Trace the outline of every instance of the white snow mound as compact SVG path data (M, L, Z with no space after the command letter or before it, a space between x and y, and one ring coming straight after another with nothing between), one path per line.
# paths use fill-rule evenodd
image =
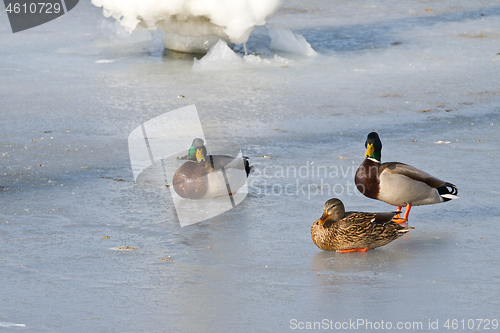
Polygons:
M195 59L194 58L193 69L194 70L218 69L236 67L243 63L243 59L239 56L229 47L225 41L219 40L208 52L204 57L199 60Z
M216 36L232 43L245 43L255 26L264 25L268 19L272 17L282 4L283 0L140 0L91 0L96 7L103 7L103 13L105 17L113 17L130 32L138 27L151 30L160 29L177 35L193 37Z

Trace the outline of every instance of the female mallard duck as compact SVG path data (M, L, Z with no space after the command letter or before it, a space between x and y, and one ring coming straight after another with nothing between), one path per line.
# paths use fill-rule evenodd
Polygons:
M192 146L189 151L187 156L180 158L189 160L178 168L173 177L173 186L176 193L182 198L195 199L203 199L235 194L246 182L248 175L253 171L253 167L249 165L248 157L234 157L223 155L207 155L207 151L202 139L195 139Z
M377 133L373 132L368 135L365 145L366 149L366 157L364 161L357 170L355 177L355 182L356 186L361 193L370 198L377 199L398 207L398 212L396 222L401 223L406 222L411 208L413 206L432 204L443 202L458 198L457 194L458 190L456 186L448 182L443 181L407 164L396 162L388 162L381 164L381 154L382 144ZM406 205L406 210L403 218L400 218L401 208Z
M404 227L392 221L391 220L397 212L383 213L346 212L342 201L336 198L332 198L325 203L322 217L313 223L311 230L312 241L321 249L328 251L347 252L364 251L385 245L398 238L414 227Z

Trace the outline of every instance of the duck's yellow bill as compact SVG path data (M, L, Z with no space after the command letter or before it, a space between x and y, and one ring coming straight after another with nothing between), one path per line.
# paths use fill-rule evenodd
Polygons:
M367 144L367 151L366 149L365 157L372 157L372 156L374 152L374 147L373 143L369 143L371 144Z
M204 162L205 160L203 156L203 154L202 149L198 148L196 149L196 153L195 155L198 162Z

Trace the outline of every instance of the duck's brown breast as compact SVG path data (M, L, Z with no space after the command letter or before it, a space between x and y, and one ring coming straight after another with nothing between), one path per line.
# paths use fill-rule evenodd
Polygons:
M324 228L322 224L318 220L313 223L311 230L311 237L315 245L322 250L329 251L334 251L338 249L338 246L336 238L336 232L335 228Z
M176 193L183 198L196 199L202 199L207 192L208 186L207 170L204 164L190 161L187 161L181 166L176 171L173 178L173 186Z
M366 158L363 162L358 168L355 175L355 183L358 190L364 195L370 198L377 199L380 190L379 177L379 172L380 164L370 159Z

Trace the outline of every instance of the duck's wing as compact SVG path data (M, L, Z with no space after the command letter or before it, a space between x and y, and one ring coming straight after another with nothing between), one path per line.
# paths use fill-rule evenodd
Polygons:
M254 167L249 165L248 157L242 156L244 157L234 157L226 155L210 155L206 158L214 170L219 170L223 167L227 169L230 168L234 168L244 170L246 171L247 176L254 171Z
M376 217L376 213L352 212L347 212L344 218L340 220L336 221L330 219L324 222L324 228L331 228L334 224L336 228L341 229L347 229L353 227L353 228L364 225L372 223Z
M403 163L397 162L388 162L381 165L381 172L388 172L392 174L398 174L406 176L414 180L426 183L428 185L431 187L436 188L444 186L449 186L456 187L452 184L448 183L425 172L412 166Z
M372 220L371 222L382 224L389 222L393 219L393 217L399 212L386 212L372 213L360 212L348 211L350 212L346 212L344 217L347 217L354 214L365 214L366 218Z
M209 155L207 159L215 170L218 170L225 166L225 168L234 167L244 169L244 165L243 161L239 161L241 160L241 158L229 156L227 155Z
M367 213L369 212L347 212L345 217L341 220L337 222L338 229L356 228L369 225L373 223L380 225L383 225L391 221L397 212Z
M380 213L375 213L376 216L375 217L374 223L384 224L390 222L398 212L384 212Z

